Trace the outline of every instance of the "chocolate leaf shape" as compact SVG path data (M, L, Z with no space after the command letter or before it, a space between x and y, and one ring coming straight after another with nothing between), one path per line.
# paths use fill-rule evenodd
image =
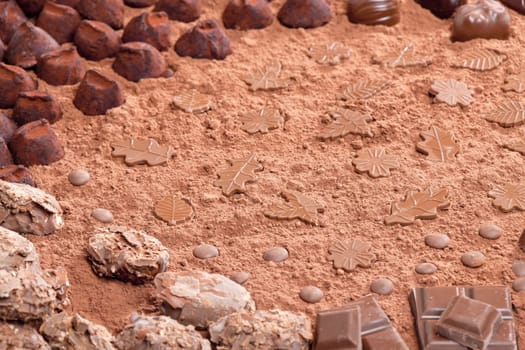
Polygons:
M399 164L396 158L392 156L386 154L385 149L381 148L376 148L374 149L368 149L359 151L357 158L354 159L352 163L355 165L356 169L359 173L367 172L370 176L374 178L390 176L391 174L390 169L394 169L399 167Z
M323 210L324 207L312 199L307 197L296 191L289 190L282 193L287 200L287 202L280 204L276 204L271 207L263 214L269 218L290 220L295 219L299 219L307 223L317 225L318 223L317 213Z
M497 105L495 109L482 117L489 121L498 123L501 127L511 127L520 125L524 123L525 119L525 103L514 101L507 101Z
M334 268L339 269L341 268L348 272L354 270L357 266L365 267L369 267L375 258L374 254L370 252L371 244L367 242L353 239L348 241L338 241L329 248L330 255L328 257L329 260L333 260Z
M498 52L498 51L490 49L475 49L468 52L463 60L453 65L454 67L472 69L470 70L484 71L491 70L497 67L503 62L507 59L507 56Z
M243 115L240 119L243 124L240 128L251 134L259 132L268 134L269 130L278 128L284 121L279 111L275 109L270 109L264 108L259 111L255 113L250 113Z
M169 195L164 198L158 202L154 209L154 214L160 219L167 222L168 224L172 225L183 222L192 218L194 213L193 208L186 200L180 199L173 195Z
M276 61L271 64L266 66L263 68L257 68L255 72L248 76L244 78L245 82L250 85L250 90L254 91L259 90L273 90L282 88L287 85L279 78L282 68L281 62Z
M195 90L186 91L174 97L173 101L173 105L178 108L186 112L196 114L202 113L207 111L211 109L211 98L207 95L202 94Z
M488 194L490 197L494 198L493 205L499 209L504 212L509 212L516 208L520 210L525 210L525 185L521 184L508 184L502 187L498 186L493 190L489 191Z
M502 146L512 151L518 152L522 155L525 155L525 141L514 141L516 142L507 143Z
M416 50L413 44L409 43L398 53L374 60L375 62L384 64L386 66L392 68L400 67L405 68L405 67L426 66L430 65L432 63L432 59L428 57L418 56L416 54Z
M160 165L166 163L173 156L174 152L173 148L170 146L161 146L154 139L138 140L131 138L129 140L119 141L115 142L111 145L113 149L112 155L116 157L121 156L125 157L124 162L129 166L140 164L147 164L150 166Z
M525 91L525 72L521 72L520 74L516 75L512 75L506 78L505 81L506 84L502 86L502 90L505 91L514 91L520 93L521 93Z
M416 219L432 219L437 217L437 209L445 208L449 206L448 195L448 190L444 189L434 192L429 189L422 192L416 192L410 191L402 202L392 203L391 210L391 215L385 218L385 224L390 225L398 223L402 225L406 225L413 224Z
M473 100L472 91L468 89L467 85L462 82L450 79L446 80L435 80L430 89L430 94L434 95L436 100L447 104L451 106L454 106L458 104L462 106L468 106Z
M317 63L327 65L335 65L339 64L343 60L349 58L351 53L351 50L343 44L339 42L331 42L331 43L315 46L310 48L308 54L310 57L314 59Z
M420 134L421 137L424 141L416 143L416 149L420 152L427 155L429 160L444 162L448 160L454 160L456 155L460 149L454 140L452 135L432 125L429 130Z
M392 84L391 81L385 80L370 80L364 79L352 84L341 90L340 98L344 100L359 100L368 99L372 97L378 93L388 88Z
M215 182L215 186L221 187L224 195L229 196L235 193L242 193L246 191L246 183L256 181L256 177L255 172L264 170L262 166L256 159L255 153L248 156L248 157L231 161L231 166L220 171L219 174L220 179Z
M345 136L351 133L366 136L373 136L370 126L367 122L373 120L370 116L346 109L329 113L335 120L323 128L318 136L323 140L334 139Z

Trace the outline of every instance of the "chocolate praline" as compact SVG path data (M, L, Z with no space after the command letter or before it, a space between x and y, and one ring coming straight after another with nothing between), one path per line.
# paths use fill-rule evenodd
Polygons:
M463 5L458 8L454 17L452 28L452 34L451 39L454 41L466 41L478 38L489 39L508 39L510 35L510 16L507 10L499 1L491 0L480 0L475 3Z
M52 85L72 85L78 83L86 73L79 55L74 45L69 42L54 50L48 52L40 56L37 63L36 74L41 79Z
M145 78L156 78L161 76L166 72L167 68L166 62L158 50L152 45L142 42L130 42L121 45L120 49L112 66L115 72L129 80L135 82Z
M47 32L60 44L73 41L75 32L81 21L80 16L76 10L68 6L58 4L51 2L47 2L42 11L41 11L36 24Z
M222 16L223 23L226 28L233 29L237 28L242 30L255 29L261 29L270 25L273 21L273 14L268 2L268 0L231 0L228 4L223 13Z
M59 45L55 40L55 39L42 29L34 25L29 22L25 22L19 26L17 30L12 37L8 45L5 55L6 62L25 68L30 68L36 65L38 58L43 54L59 47Z
M468 1L464 0L416 0L416 2L420 4L423 8L430 10L433 15L439 18L443 19L450 18L454 13L457 7L464 5Z
M0 108L10 108L14 106L17 97L20 92L34 90L37 88L37 84L26 71L19 67L5 64L0 62Z
M17 30L18 26L28 20L25 15L18 5L13 1L2 1L0 4L0 39L7 45L15 31Z
M80 15L90 20L99 21L107 24L115 29L119 29L123 27L124 21L124 10L125 8L123 0L80 0L77 5L76 8Z
M279 11L277 16L280 23L286 27L295 28L313 28L325 25L330 21L332 16L330 6L330 0L287 0L285 2Z
M353 23L371 25L383 25L392 26L398 23L400 19L399 5L397 0L349 0L347 10L348 19Z
M175 44L175 51L180 56L189 56L193 58L216 59L223 59L232 52L229 39L214 19L208 19L197 23L194 27L182 34Z
M167 50L170 46L170 32L169 18L165 12L153 12L149 13L144 13L131 19L126 26L122 36L122 40L124 43L129 42L144 42L149 44L162 51Z
M118 82L99 73L93 70L88 70L80 84L77 91L73 102L76 107L86 115L98 115L105 114L107 110L122 105L125 101L121 88Z
M163 11L167 13L170 20L174 20L184 22L191 22L196 20L200 17L202 9L202 5L201 0L160 0L155 4L154 11Z
M112 57L116 55L121 44L121 40L118 34L110 26L105 23L96 21L83 20L77 29L74 40L75 44L80 55L90 60L98 61L108 57Z

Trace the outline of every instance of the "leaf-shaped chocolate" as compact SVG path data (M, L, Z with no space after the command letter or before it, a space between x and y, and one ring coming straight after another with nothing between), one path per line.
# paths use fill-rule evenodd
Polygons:
M418 142L416 145L416 149L423 154L428 155L428 159L435 161L439 161L444 162L448 160L454 160L456 155L460 149L458 144L454 140L452 134L449 133L440 129L435 126L431 126L429 130L420 134L421 138L425 141Z
M446 80L435 80L430 89L430 94L435 96L435 100L446 103L451 106L454 106L458 104L463 107L467 106L473 102L472 91L468 89L467 85L462 82L450 79Z
M368 99L372 97L382 91L388 88L392 83L391 81L387 80L370 80L364 79L352 84L341 90L340 98L344 100L361 100Z
M493 205L499 209L504 212L509 212L514 209L525 210L525 184L508 184L502 187L498 186L492 190L488 192L488 195L493 198L494 198Z
M207 95L202 94L195 90L183 92L173 98L173 102L174 106L186 112L196 114L202 113L207 111L211 109L211 98Z
M308 54L312 58L319 64L330 65L335 65L339 64L343 60L349 58L351 53L351 50L343 44L339 42L330 42L332 43L318 45L310 48Z
M370 176L374 178L390 176L391 174L390 170L400 167L396 158L392 156L386 154L385 149L381 148L375 148L373 149L368 149L359 151L357 157L351 162L355 165L357 172L362 173L367 172Z
M284 121L283 117L280 114L279 110L273 109L264 108L259 111L254 113L248 113L240 117L240 119L243 124L240 128L251 134L259 132L268 134L269 130L278 128Z
M489 121L498 123L501 127L511 127L520 125L524 123L525 119L525 103L514 101L508 101L498 104L494 110L481 117Z
M157 204L154 209L154 214L160 219L167 222L168 224L172 225L183 222L189 220L193 217L193 208L186 200L180 199L173 195L168 195L160 201Z
M231 166L218 172L220 179L216 180L215 186L221 187L224 195L229 196L235 193L242 193L246 191L246 183L256 181L256 176L255 172L263 170L263 167L256 159L255 153L248 156L248 157L231 161Z
M505 85L502 86L502 90L505 91L514 91L518 93L521 93L525 91L525 72L521 72L520 74L516 75L512 75L506 78L505 81Z
M391 210L391 215L385 218L385 224L390 225L398 223L402 225L406 225L413 224L416 219L432 219L437 217L437 209L442 209L449 206L448 195L448 190L444 189L434 192L429 189L422 192L416 192L410 191L402 202L392 203Z
M277 219L287 219L285 220L299 219L307 223L318 225L318 220L317 213L322 211L324 207L312 199L307 197L296 191L289 190L282 193L287 200L287 202L280 204L276 204L272 206L264 213L267 217Z
M422 66L423 67L430 65L432 63L432 59L428 57L420 56L416 56L416 50L413 44L410 43L405 46L399 52L383 57L374 59L374 62L380 63L390 68L394 68L399 67L403 68L408 67Z
M140 164L147 164L151 166L160 165L166 163L173 156L174 152L173 148L170 146L161 146L154 139L138 140L131 138L129 140L119 141L115 142L111 145L113 149L112 155L116 157L121 156L125 157L124 162L129 166Z
M373 136L370 126L367 122L373 120L373 118L355 111L345 109L329 113L335 120L331 123L325 126L321 131L318 137L323 140L334 139L345 136L351 133L364 136Z
M263 68L257 68L255 72L248 76L243 79L246 83L250 85L250 90L254 91L259 90L273 90L282 88L287 85L280 79L280 75L282 67L280 62L276 61L271 64L266 66Z
M484 71L491 70L497 67L508 58L506 55L502 54L495 50L481 48L483 49L475 49L468 52L460 62L453 64L453 67L472 69L470 70Z

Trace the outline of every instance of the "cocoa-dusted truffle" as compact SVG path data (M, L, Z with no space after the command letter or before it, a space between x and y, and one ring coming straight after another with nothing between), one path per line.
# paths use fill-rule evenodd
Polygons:
M131 43L122 44L113 64L113 70L120 75L131 81L137 82L144 78L154 78L162 76L166 72L167 68L166 62L160 53L156 48L149 44L141 42L129 42Z
M47 0L16 0L19 6L28 17L33 17L39 14Z
M159 0L154 7L154 11L162 11L166 12L170 20L174 20L184 22L191 22L196 20L201 16L202 7L201 0Z
M98 61L108 57L112 57L116 55L121 44L121 40L119 36L111 27L104 23L96 21L84 20L79 26L75 35L74 41L80 55L90 60Z
M4 53L6 48L3 42L0 39L0 61L4 60L3 59Z
M13 160L12 156L4 139L0 138L0 167L4 167L13 164Z
M0 169L0 180L6 181L8 182L26 184L35 187L35 184L30 174L26 168L22 165L16 165L12 164L14 165L9 165Z
M8 142L13 134L17 128L17 126L15 122L10 118L6 115L4 113L0 112L0 138Z
M400 21L400 16L398 0L349 0L348 3L347 14L350 21L357 24L376 25L383 25L392 26L396 24Z
M67 43L60 47L44 54L38 59L36 71L38 77L43 80L52 85L72 85L78 83L86 73L76 48L73 44Z
M90 69L85 75L80 84L73 101L74 105L86 115L96 115L105 114L107 110L122 105L125 100L121 89L118 83L114 80L104 76L96 71Z
M124 0L125 5L132 7L141 8L150 6L156 3L157 0Z
M48 33L60 44L73 41L74 35L81 21L80 16L76 10L68 6L59 4L52 2L47 2L44 7L39 16L36 24Z
M123 27L124 21L124 4L123 0L81 0L76 6L77 11L84 17L88 19L103 22L115 29L119 29Z
M44 53L50 51L59 47L59 44L47 33L42 29L34 25L29 22L25 22L19 26L17 30L10 40L5 56L6 62L25 68L30 68L36 65L38 57Z
M194 27L182 34L175 44L175 50L179 56L189 56L193 58L219 59L223 59L232 52L230 45L230 41L223 30L221 29L216 21L212 19L208 19L197 23Z
M237 28L243 30L264 28L270 25L273 21L273 17L274 17L267 0L231 0L228 4L223 13L222 18L225 27L231 29Z
M467 4L459 7L456 11L453 22L452 29L452 35L451 39L454 41L468 41L476 38L493 39L507 39L510 35L510 16L507 10L499 1L491 0L480 0L475 3Z
M161 51L167 50L171 46L169 38L170 34L169 18L165 12L153 12L151 13L144 13L131 19L126 26L122 38L122 42L144 42L149 44Z
M326 24L330 21L332 17L329 0L287 0L283 5L279 11L278 16L279 21L285 26L293 28L315 28Z
M36 90L31 91L23 92L18 95L13 111L13 120L20 126L36 120L43 119L47 119L51 125L62 118L62 111L60 105L52 96L45 92Z
M439 18L443 19L450 18L454 13L457 7L461 6L466 4L466 0L416 0L416 2L420 4L423 8L430 10L433 15Z
M28 73L19 67L0 63L0 108L12 108L14 105L17 97L20 92L34 90L38 87L35 82Z
M13 35L20 24L24 23L27 19L23 12L17 4L13 1L4 1L0 3L0 39L7 45Z
M48 121L44 119L40 119L26 124L15 131L9 143L9 147L17 164L21 164L26 166L35 165L47 165L61 159L64 155L64 151L60 142L57 136L52 129Z

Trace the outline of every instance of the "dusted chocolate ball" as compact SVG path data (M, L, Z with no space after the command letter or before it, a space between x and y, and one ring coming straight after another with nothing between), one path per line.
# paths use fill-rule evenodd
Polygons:
M84 17L88 19L103 22L115 29L119 29L123 27L124 21L124 5L123 0L80 0L76 6L77 11Z
M196 20L200 17L202 9L201 0L159 0L154 7L154 11L163 11L167 13L169 19L184 22L191 22Z
M124 0L125 5L126 5L130 7L134 7L138 8L147 7L152 5L156 3L157 0Z
M392 26L396 24L400 21L400 15L398 1L396 0L349 0L348 3L347 14L350 21L351 22L359 24L374 25L383 25Z
M122 105L125 101L122 90L117 82L93 70L88 70L80 84L73 101L74 105L86 115L98 115L105 114L107 110Z
M116 55L121 44L121 40L118 34L108 25L104 23L95 21L84 20L81 23L76 32L74 40L75 44L80 55L90 60L98 61L108 57L112 57Z
M19 26L16 32L12 37L5 54L5 58L6 62L25 68L30 68L36 65L38 58L43 54L59 47L59 44L47 33L42 29L33 25L29 22L25 22Z
M327 24L332 18L329 0L287 0L279 11L278 16L280 23L287 27L296 28L315 28Z
M47 120L42 119L24 125L17 130L13 135L9 143L9 147L17 164L21 164L26 166L35 165L47 165L61 159L64 155L64 151L60 142L57 136L52 129Z
M13 159L10 151L4 139L0 138L0 167L4 167L13 164Z
M170 33L169 18L165 12L154 12L150 13L144 13L131 19L126 26L122 38L122 42L144 42L149 44L162 51L167 50L170 46Z
M41 119L46 119L51 125L62 118L62 111L60 105L52 96L47 93L42 91L35 90L20 93L16 101L13 111L13 119L19 126Z
M201 21L192 28L185 32L177 41L175 45L175 50L179 56L189 56L193 58L219 59L223 59L232 52L230 45L230 41L223 30L219 26L215 20L210 19Z
M47 0L16 0L19 6L28 17L33 17L39 14Z
M454 41L466 41L478 38L491 39L507 39L510 35L510 16L507 10L499 1L491 0L480 0L475 3L464 5L458 8L453 21L452 30L452 35L451 39Z
M76 10L68 6L58 4L51 2L47 2L40 14L37 21L37 25L43 29L55 39L60 44L73 41L74 35L81 21L80 16Z
M274 16L267 0L231 0L228 4L223 13L222 18L225 27L231 29L237 28L242 30L255 29L262 29L272 24Z
M12 108L14 105L17 97L20 92L34 90L37 88L36 83L26 71L19 67L0 63L0 108Z
M113 64L113 70L120 75L131 81L137 82L142 79L147 78L154 78L162 76L166 72L167 68L166 62L160 53L156 48L149 44L141 42L132 42L121 45L120 49Z
M4 167L0 168L0 180L14 183L18 183L27 184L34 187L36 185L32 179L30 174L27 170L23 165L9 165Z
M423 8L430 10L433 15L439 18L443 19L450 18L454 13L457 7L461 6L466 4L466 0L416 0L416 2L420 4Z
M17 29L19 25L27 21L27 19L23 12L19 7L14 1L4 1L0 3L0 38L6 45L9 44L10 39Z
M67 43L56 49L51 51L50 51L40 56L37 63L36 73L39 78L52 85L72 85L78 83L86 73L79 55L74 44Z
M17 128L17 126L15 122L10 118L4 114L5 113L0 112L0 138L8 142L13 134Z

